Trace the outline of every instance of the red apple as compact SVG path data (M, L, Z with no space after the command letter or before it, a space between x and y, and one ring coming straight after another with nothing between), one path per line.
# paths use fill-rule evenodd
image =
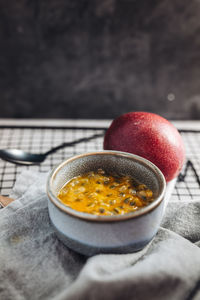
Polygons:
M152 162L161 170L165 177L166 181L170 181L178 175L183 165L185 158L185 150L181 135L179 133L172 123L157 114L145 112L130 112L120 116L113 121L107 131L104 138L104 150L115 150L127 152L135 154L145 158Z

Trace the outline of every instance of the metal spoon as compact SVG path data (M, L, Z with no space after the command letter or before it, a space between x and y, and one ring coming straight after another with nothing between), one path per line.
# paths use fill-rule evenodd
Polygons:
M79 143L84 142L91 140L95 138L101 137L105 134L103 133L99 133L101 134L96 134L86 138L82 138L71 142L61 144L56 147L55 147L44 153L36 154L26 152L22 150L16 149L4 149L0 150L0 158L6 161L8 161L17 164L26 165L30 165L39 164L43 162L49 154L51 154L57 151L62 148L72 146Z

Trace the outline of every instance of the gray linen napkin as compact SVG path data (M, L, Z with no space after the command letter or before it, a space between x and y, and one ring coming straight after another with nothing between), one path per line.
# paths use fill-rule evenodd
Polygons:
M0 210L0 300L20 300L24 299L33 300L43 299L58 300L84 299L91 300L144 299L162 300L185 299L200 299L200 217L200 202L188 203L169 203L166 210L162 225L153 241L141 251L124 255L99 255L88 258L74 252L63 245L57 238L49 221L47 206L47 200L45 192L46 174L34 173L30 171L25 171L19 177L16 183L12 195L18 199L5 208Z

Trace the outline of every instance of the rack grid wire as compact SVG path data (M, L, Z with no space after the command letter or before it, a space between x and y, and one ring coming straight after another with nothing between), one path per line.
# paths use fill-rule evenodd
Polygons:
M9 195L15 183L17 177L23 170L28 169L40 172L47 172L60 162L72 156L86 152L90 152L103 149L103 138L106 128L84 127L23 127L11 126L13 127L0 126L0 149L9 148L21 149L33 153L42 153L63 143L69 143L82 139L82 141L60 149L46 158L44 162L39 165L27 166L14 164L6 161L0 160L0 194L5 196ZM169 201L200 201L200 151L200 131L188 130L179 130L184 140L186 151L186 162L181 173ZM91 140L86 139L91 137ZM102 135L97 137L96 135Z

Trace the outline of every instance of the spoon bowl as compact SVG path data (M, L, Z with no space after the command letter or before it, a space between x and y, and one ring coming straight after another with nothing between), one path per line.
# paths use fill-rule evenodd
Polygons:
M6 161L18 164L28 165L39 164L43 162L45 160L46 156L45 154L35 154L26 152L22 150L16 149L4 149L0 150L0 158L1 158Z

